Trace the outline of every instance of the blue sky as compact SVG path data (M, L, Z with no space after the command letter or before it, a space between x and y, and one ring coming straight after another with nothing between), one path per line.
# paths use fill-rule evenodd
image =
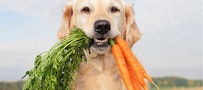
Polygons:
M202 38L203 23L202 8L201 6L203 2L200 0L134 0L128 0L126 1L134 3L135 17L138 26L143 35L139 42L134 45L133 50L151 76L159 77L160 76L179 76L192 79L202 79L202 74L203 70L202 51L203 45ZM45 0L41 1L31 0L20 0L16 1L10 0L1 0L0 3L0 71L0 81L4 81L7 80L12 81L19 80L23 76L25 71L32 68L35 56L49 49L52 45L58 41L56 34L60 26L62 17L62 12L64 7L69 0Z

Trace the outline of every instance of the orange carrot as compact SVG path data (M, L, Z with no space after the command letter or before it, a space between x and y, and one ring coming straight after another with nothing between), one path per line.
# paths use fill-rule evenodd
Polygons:
M137 78L134 73L133 71L132 73L132 70L127 62L127 67L130 74L130 78L133 84L133 86L135 89L136 90L142 90L140 84L137 79Z
M114 39L116 40L116 44L118 44L118 45L121 49L125 58L127 62L128 64L129 62L129 65L137 77L144 90L148 90L146 82L145 83L144 79L143 75L145 75L140 71L144 71L143 70L139 71L141 70L139 69L145 69L140 67L141 66L139 62L132 52L131 51L130 47L128 45L125 41L124 39L119 36L118 36Z
M125 87L129 90L136 90L134 88L131 80L130 77L128 70L128 67L127 69L125 59L121 50L120 47L113 42L110 42L112 47L112 52L116 61L118 68L120 72L120 73L125 85L127 86Z
M121 37L117 36L115 39L116 45L112 39L110 39L110 43L112 47L112 54L114 55L116 62L118 66L120 72L125 84L128 90L129 87L131 89L133 86L134 90L148 90L147 84L146 83L144 79L146 79L152 83L157 89L158 90L159 90L158 86L155 84L151 78L147 73L142 65L134 55L131 50L127 43ZM124 70L125 70L126 73L124 75ZM121 71L123 67L124 69L123 71ZM131 82L134 85L130 85ZM121 57L123 61L121 62ZM127 67L127 71L126 69ZM130 81L129 79L130 77ZM126 79L128 80L125 80Z

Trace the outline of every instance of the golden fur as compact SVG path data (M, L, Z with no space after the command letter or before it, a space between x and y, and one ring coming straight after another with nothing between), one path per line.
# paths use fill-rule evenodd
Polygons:
M107 38L112 38L118 35L122 36L126 41L130 47L137 41L138 41L141 36L134 19L132 5L124 2L123 0L75 0L71 3L67 4L67 5L64 11L62 26L58 32L58 38L61 39L69 34L69 30L74 26L76 26L80 28L85 32L88 37L93 38L95 33L94 28L94 24L96 20L105 20L109 21L111 25L111 30L107 33L109 33L109 37ZM114 58L111 52L110 46L108 46L101 50L97 48L93 47L90 47L91 53L92 54L86 53L87 61L88 62L82 62L79 69L79 72L77 73L76 84L74 87L75 90L126 90L126 88L120 76L116 66ZM89 7L91 11L87 12L83 12L80 10L84 7ZM114 7L113 6L117 7L120 10L117 12L111 12L111 7Z

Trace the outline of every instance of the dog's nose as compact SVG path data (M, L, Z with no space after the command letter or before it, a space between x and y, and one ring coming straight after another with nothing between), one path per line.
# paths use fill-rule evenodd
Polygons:
M103 35L104 34L108 32L109 30L110 32L111 25L110 27L110 22L106 20L98 20L94 23L94 27L95 31Z

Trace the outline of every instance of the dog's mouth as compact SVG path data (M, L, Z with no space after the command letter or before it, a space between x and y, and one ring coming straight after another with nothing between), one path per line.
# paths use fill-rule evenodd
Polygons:
M93 41L93 46L99 48L103 47L103 48L108 46L109 45L108 40L108 38L94 38Z
M104 53L110 49L110 45L108 41L109 41L109 38L105 38L101 37L103 38L95 38L91 40L93 41L91 45L91 46L93 50L101 54L103 54Z
M108 38L94 38L94 44L96 44L98 46L103 46L107 44L108 44Z

